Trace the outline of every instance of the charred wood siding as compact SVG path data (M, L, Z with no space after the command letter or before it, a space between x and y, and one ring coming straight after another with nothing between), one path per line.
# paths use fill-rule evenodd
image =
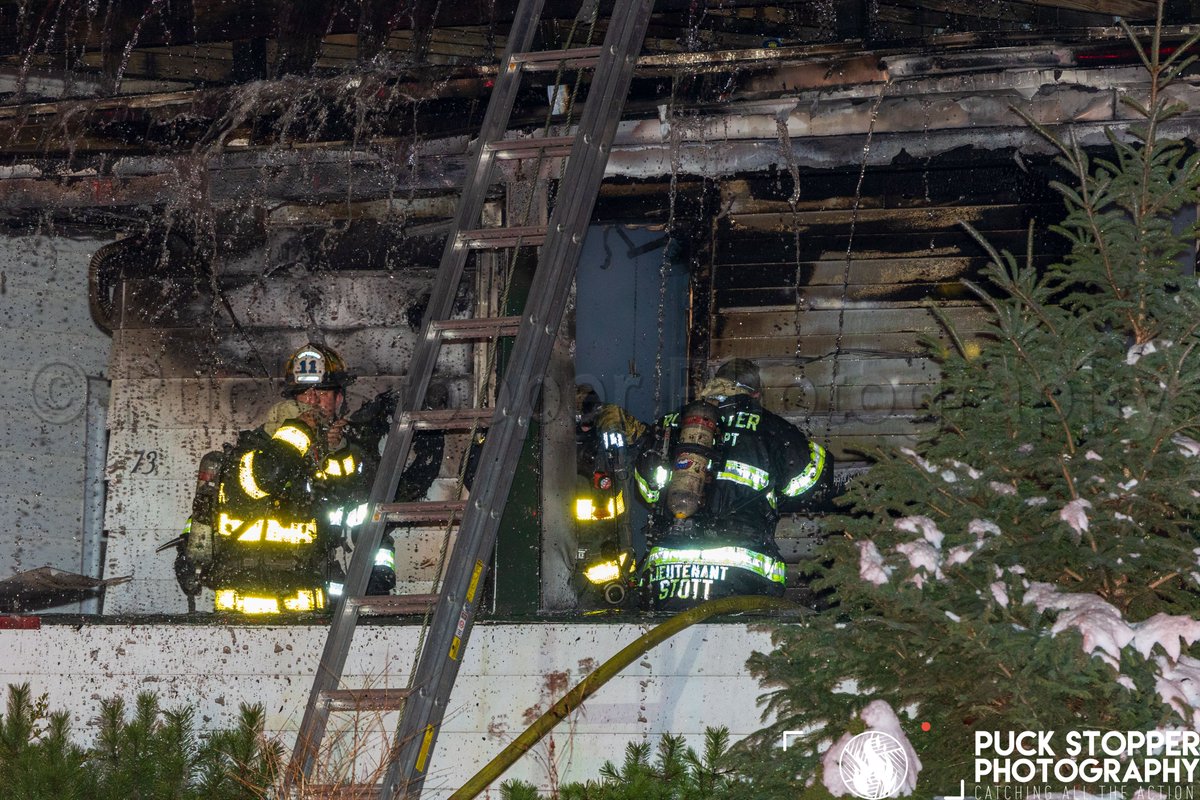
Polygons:
M801 196L794 210L781 193L752 180L727 184L725 206L730 209L715 231L709 319L712 364L737 355L755 358L763 368L766 404L802 426L843 460L857 460L872 449L912 442L930 423L922 404L938 382L937 352L953 345L934 308L967 340L977 339L989 323L981 302L960 281L966 277L977 281L988 258L962 225L967 222L997 247L1024 255L1030 221L1042 232L1062 215L1061 205L1045 188L1045 180L1015 167L963 167L953 169L888 171L869 178L857 203L849 175L801 181ZM1035 257L1045 264L1062 248L1051 233L1035 236Z

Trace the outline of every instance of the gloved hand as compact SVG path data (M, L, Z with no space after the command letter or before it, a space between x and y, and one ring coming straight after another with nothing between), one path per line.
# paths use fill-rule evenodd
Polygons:
M646 426L619 406L612 404L603 404L596 420L596 427L601 437L601 446L608 446L609 442L616 442L616 446L623 446L631 443L640 438L646 430ZM619 438L610 436L606 440L606 434L620 434Z
M603 404L596 418L596 428L602 434L608 432L624 432L625 426L625 415L623 409L614 404Z

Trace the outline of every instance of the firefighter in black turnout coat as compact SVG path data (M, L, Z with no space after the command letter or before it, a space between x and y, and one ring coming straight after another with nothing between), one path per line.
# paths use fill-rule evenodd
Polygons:
M722 365L694 402L664 417L653 442L638 458L636 476L640 497L655 509L655 526L642 567L641 584L651 609L677 611L710 599L747 594L783 595L786 573L774 536L781 512L801 510L821 498L832 484L832 460L821 445L810 441L798 428L760 405L761 379L757 366L747 359L734 359Z

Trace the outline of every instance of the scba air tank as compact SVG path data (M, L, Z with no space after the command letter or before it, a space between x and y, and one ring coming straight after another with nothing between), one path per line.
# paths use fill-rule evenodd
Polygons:
M709 465L715 454L715 448L720 422L718 409L713 403L702 400L697 400L685 407L681 414L679 434L672 452L673 473L666 490L666 502L669 513L677 519L684 519L693 515L702 507Z
M215 522L221 472L225 454L221 451L210 451L203 456L198 470L196 488L186 545L187 555L197 565L205 566L213 559L213 529L211 525Z

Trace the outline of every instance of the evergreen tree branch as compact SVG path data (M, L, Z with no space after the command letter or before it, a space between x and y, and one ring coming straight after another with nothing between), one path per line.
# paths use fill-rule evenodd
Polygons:
M1077 449L1069 419L1047 382L1043 378L1036 361L1026 350L1019 340L998 303L983 289L967 279L961 279L964 285L982 299L984 303L990 307L995 314L1000 328L1008 338L1009 343L1033 376L1038 388L1039 393L1055 411L1064 434L1069 454L1074 455Z
M1110 634L1156 617L1200 618L1196 549L1200 494L1200 288L1175 265L1197 232L1173 230L1179 211L1195 205L1200 187L1200 154L1163 136L1166 119L1179 112L1166 85L1192 57L1164 54L1160 36L1135 43L1157 86L1152 97L1120 98L1139 114L1138 126L1099 153L1065 132L1059 141L1034 124L1058 150L1072 186L1054 185L1065 203L1065 221L1048 229L1063 235L1071 252L1044 272L1031 258L997 252L976 236L992 261L967 289L990 314L980 349L931 308L944 329L940 386L926 406L937 424L905 453L888 452L848 492L843 537L830 537L811 567L815 588L835 591L836 611L816 617L804 630L776 636L777 653L751 660L751 670L782 689L764 700L782 726L813 731L786 759L790 775L820 776L820 744L857 731L865 705L881 699L894 708L938 708L948 723L922 741L923 781L958 785L960 760L978 728L1142 730L1200 720L1200 713L1159 693L1175 657L1156 652L1149 659L1127 645L1113 658L1097 656L1096 641L1111 655ZM853 696L835 689L849 679L859 688ZM1029 592L1035 583L1049 587L1041 599Z
M1118 19L1119 24L1141 61L1146 70L1152 72L1152 63L1136 34L1123 19ZM1152 41L1154 49L1157 53L1159 45L1159 32L1160 26L1156 24ZM1157 7L1157 19L1162 20L1164 6L1164 0L1158 0Z
M1152 51L1148 70L1150 74L1150 100L1148 104L1150 112L1147 118L1146 146L1141 149L1141 176L1137 205L1134 222L1139 232L1139 272L1144 273L1148 267L1149 257L1147 250L1148 237L1144 236L1146 215L1150 209L1151 175L1154 153L1157 140L1158 113L1161 109L1159 100L1160 80L1161 26L1155 26L1152 41ZM1138 322L1144 322L1147 311L1146 284L1138 281ZM1161 18L1164 0L1158 0L1158 12ZM1142 334L1137 333L1137 343L1143 343Z
M1013 276L1004 273L1006 279L1003 286L1006 292L1020 300L1028 310L1032 312L1056 338L1059 334L1057 327L1045 312L1042 304L1038 302L1023 289L1015 278L1015 265ZM984 248L996 269L1003 271L1005 259L981 233L968 223L960 221L960 224L976 242ZM987 302L993 299L981 287L966 279L961 279L962 283ZM1031 220L1027 234L1027 263L1032 267L1033 224ZM994 304L993 308L999 317L999 311Z
M1147 588L1151 590L1156 590L1161 586L1180 576L1178 572L1172 572L1149 584Z
M965 345L955 326L949 318L939 307L932 303L927 303L926 307L946 332L955 348L961 357L966 358L969 356Z
M1115 258L1102 219L1100 199L1106 197L1110 184L1110 179L1092 175L1087 157L1079 146L1073 132L1070 132L1071 144L1067 145L1023 110L1014 107L1015 111L1063 154L1060 162L1078 178L1078 189L1072 189L1056 181L1051 184L1075 209L1083 213L1086 223L1084 227L1089 236L1085 243L1095 249L1100 259L1109 291L1119 300L1127 299L1127 291L1116 276ZM1144 343L1144 339L1137 333L1136 319L1126 312L1127 321L1134 328L1138 343ZM1067 234L1077 247L1085 242L1057 225L1058 230Z

